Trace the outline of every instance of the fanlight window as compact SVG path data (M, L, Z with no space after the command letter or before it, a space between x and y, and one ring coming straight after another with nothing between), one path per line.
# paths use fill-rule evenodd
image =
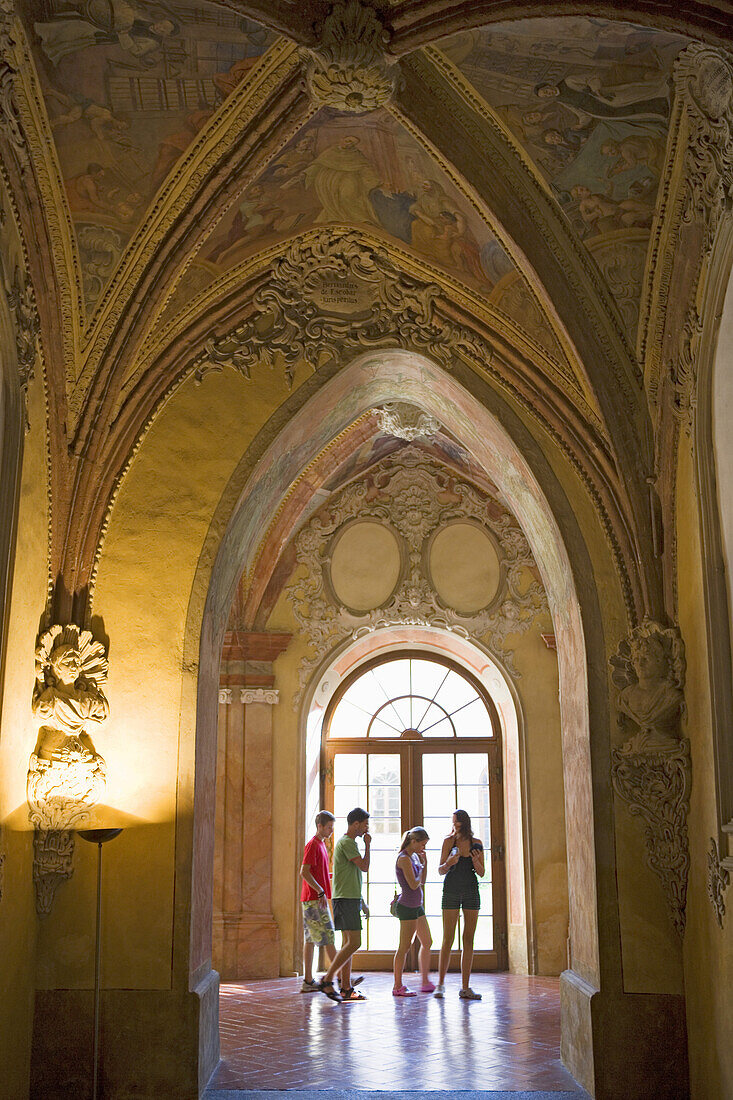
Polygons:
M328 734L329 738L401 738L415 740L434 738L492 738L493 732L484 703L476 690L468 680L444 664L424 658L404 658L377 665L361 675L344 693L332 714Z

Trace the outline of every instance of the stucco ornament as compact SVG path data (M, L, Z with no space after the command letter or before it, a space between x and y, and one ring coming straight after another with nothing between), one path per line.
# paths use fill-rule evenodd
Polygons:
M104 760L95 750L87 727L106 721L109 711L107 700L101 689L107 678L108 666L104 648L88 631L81 631L74 625L54 625L39 638L36 650L36 679L31 708L39 724L38 742L28 764L27 791L31 823L36 827L34 874L38 912L49 913L57 885L71 875L73 840L68 831L79 826L102 796L106 786L106 768Z
M344 112L362 114L376 109L388 103L394 91L396 67L387 63L384 50L389 37L373 9L355 0L345 3L336 3L323 23L318 46L304 53L307 86L311 96L318 105Z
M384 433L409 442L432 437L438 432L440 425L436 418L407 403L399 402L385 404L374 411L381 429Z
M299 672L301 692L312 670L342 641L395 625L440 627L460 635L481 640L516 676L510 637L526 632L547 607L546 593L536 576L536 566L525 537L514 518L494 498L434 465L418 447L409 446L375 466L367 479L350 483L307 522L296 538L296 559L304 568L286 588L299 628L310 643ZM489 605L475 613L464 614L445 604L432 586L426 564L427 541L439 527L460 519L476 520L495 540L501 559L501 576L496 594ZM357 519L382 521L402 539L405 552L401 575L386 605L361 613L342 605L329 582L330 550L341 528Z
M710 849L707 855L707 893L713 907L718 924L722 928L726 910L725 899L725 893L730 883L730 874L727 868L722 863L717 843L714 838L710 838Z
M492 357L491 349L463 327L442 316L437 308L442 294L439 286L402 273L382 246L366 244L357 231L332 229L313 231L296 240L284 254L274 261L268 282L254 294L254 316L228 334L207 340L204 352L194 361L194 374L199 380L209 371L232 367L249 379L251 366L261 361L270 366L282 365L291 384L297 363L304 361L315 371L329 361L341 359L345 352L397 347L426 352L448 369L458 353L487 363Z
M687 820L691 787L690 741L680 735L680 718L684 710L685 659L683 642L676 628L666 628L650 620L646 620L621 643L618 653L611 661L614 682L619 689L617 701L620 726L633 733L622 747L612 751L612 779L615 792L628 806L631 814L643 820L648 864L662 882L673 926L681 936L684 932L689 859Z
M12 284L7 290L8 305L14 320L17 367L25 413L25 426L27 432L30 427L27 408L27 391L34 374L40 325L32 284L26 274L16 267Z
M0 0L0 129L15 153L20 169L25 170L29 163L29 158L18 105L15 85L18 69L16 58L17 32L16 23L15 0Z

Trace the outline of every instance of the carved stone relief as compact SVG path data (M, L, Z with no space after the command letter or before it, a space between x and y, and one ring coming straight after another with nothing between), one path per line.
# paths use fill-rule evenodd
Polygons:
M19 112L15 86L18 68L15 58L16 39L15 34L15 0L0 0L0 129L13 149L22 171L29 165L29 158Z
M483 642L516 676L510 636L526 632L540 613L548 609L545 591L536 576L536 568L528 543L515 519L494 499L430 462L418 448L406 447L397 457L382 460L366 479L348 485L312 517L296 538L296 556L306 575L298 574L286 589L301 631L309 640L309 650L300 667L301 691L312 669L340 641L393 625L434 625ZM357 519L386 522L404 543L404 565L399 581L387 605L360 614L338 602L328 578L330 549L341 528ZM501 557L501 581L492 604L475 613L463 614L443 603L430 581L425 554L431 535L440 527L458 519L475 520L492 535Z
M680 936L684 933L687 885L690 862L687 825L692 777L689 740L680 736L680 718L684 710L685 659L683 642L676 628L665 628L650 620L646 620L620 644L617 655L611 659L614 683L619 690L617 701L620 726L632 734L622 747L612 751L612 780L615 792L628 806L631 814L643 820L648 864L662 883L673 925Z
M36 679L32 702L33 713L39 721L38 741L29 761L27 792L31 824L36 828L34 866L37 910L41 916L49 913L58 884L72 874L73 836L69 830L76 828L87 818L90 810L102 798L106 785L106 768L104 760L96 751L87 729L89 723L101 723L107 719L109 711L107 700L101 689L107 678L108 665L104 648L88 631L81 631L74 625L54 625L39 638L36 650Z
M17 366L26 419L26 430L29 429L27 406L27 392L29 384L33 378L37 351L37 344L40 331L40 322L37 311L32 285L26 275L16 266L12 285L7 292L8 304L14 319Z
M710 849L707 855L707 893L713 907L718 924L722 929L726 909L724 894L730 883L730 874L727 868L722 864L717 842L714 838L710 838Z
M441 295L440 286L405 275L394 265L385 248L365 245L356 231L315 232L297 241L273 263L270 280L254 296L255 316L224 337L207 341L204 352L194 363L196 379L229 365L248 378L251 366L260 361L271 366L282 364L290 383L297 363L304 360L313 370L349 351L400 347L428 353L447 368L460 351L489 361L492 351L470 332L439 315L436 305Z
M397 66L388 63L383 50L389 38L375 11L358 0L347 0L347 3L336 3L323 23L317 48L304 52L308 90L318 106L359 114L374 110L388 103L394 91Z

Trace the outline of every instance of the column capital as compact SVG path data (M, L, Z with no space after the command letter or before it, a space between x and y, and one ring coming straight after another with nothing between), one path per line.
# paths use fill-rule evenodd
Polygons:
M240 689L240 703L247 705L257 703L262 703L268 705L276 705L279 700L279 690L267 688L244 687Z
M228 705L232 703L232 688L226 687L220 687L218 693L218 703Z

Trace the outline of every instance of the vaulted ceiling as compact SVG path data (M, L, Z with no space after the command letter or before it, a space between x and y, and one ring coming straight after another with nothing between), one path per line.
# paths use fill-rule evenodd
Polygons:
M634 519L648 508L643 484L654 463L644 374L656 253L650 247L677 152L674 65L695 34L717 46L729 33L730 4L686 3L684 16L667 4L588 5L420 0L372 5L387 63L395 74L393 95L373 110L338 109L309 95L304 75L313 48L321 44L331 3L89 0L18 0L10 45L18 72L15 94L31 161L6 178L25 229L49 375L58 495L82 507L89 531L69 543L70 511L56 532L56 567L81 575L114 485L158 404L201 360L203 350L245 321L279 259L298 241L349 231L420 285L436 288L442 314L481 334L491 382L517 397L585 468L608 512L618 513L632 559L639 548ZM94 480L76 461L81 454L104 473Z

